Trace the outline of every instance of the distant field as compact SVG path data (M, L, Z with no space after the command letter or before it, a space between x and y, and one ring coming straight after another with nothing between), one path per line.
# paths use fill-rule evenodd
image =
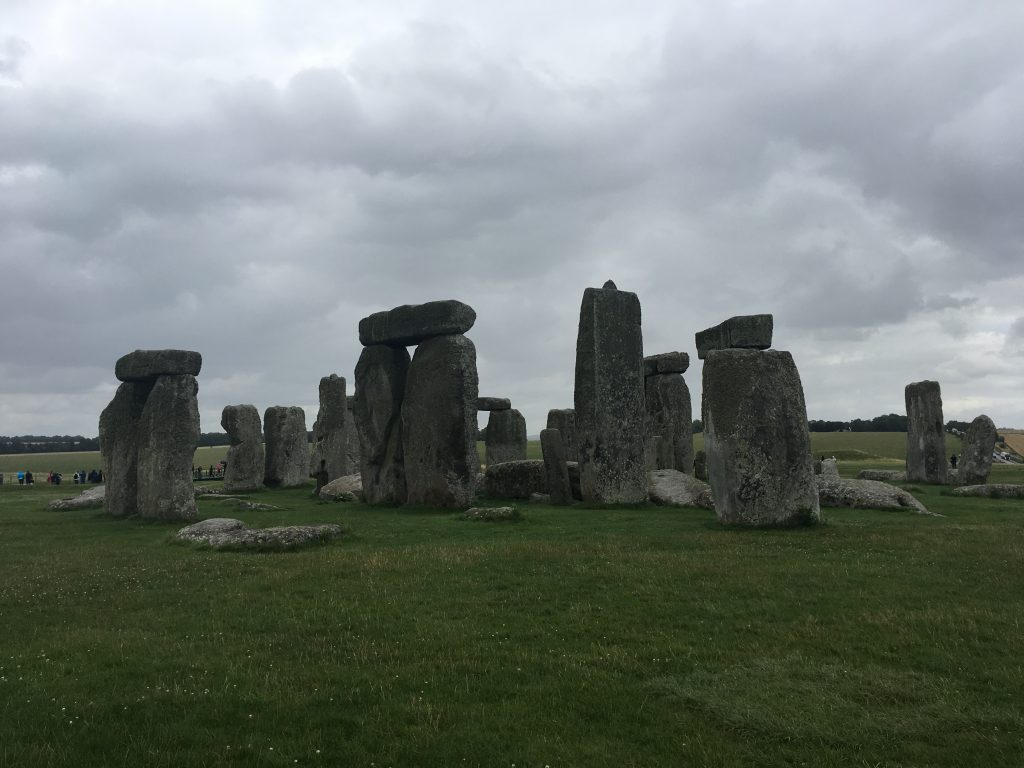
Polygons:
M75 471L97 469L101 468L101 461L99 451L79 452L20 454L0 455L0 472L7 473L29 470L40 479L45 479L47 473L53 471L63 473L65 482L69 482ZM226 456L227 446L197 448L194 464L208 468L210 464L215 464ZM5 476L5 482L9 483L10 479Z
M821 455L834 456L838 459L852 461L879 458L906 460L906 433L890 432L828 432L826 433L811 433L812 452L816 457ZM961 440L957 437L946 434L946 455L959 454L961 450ZM697 449L703 449L703 434L695 436L695 445Z
M1004 433L1004 437L1006 444L1019 454L1024 455L1024 433Z

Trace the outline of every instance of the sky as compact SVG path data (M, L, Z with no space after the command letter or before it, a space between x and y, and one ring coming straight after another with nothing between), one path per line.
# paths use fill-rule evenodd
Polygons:
M645 354L687 350L693 363L685 375L698 417L702 375L693 334L736 314L772 313L775 349L791 350L801 375L810 419L841 420L904 412L903 386L926 378L941 382L945 419L969 420L985 412L1001 427L1024 427L1024 4L1019 0L707 1L609 0L482 3L477 0L302 1L0 0L0 434L97 434L99 414L115 391L114 361L135 348L183 348L203 353L198 395L203 431L220 431L220 410L227 404L302 405L312 426L320 377L337 372L353 384L359 318L396 305L452 298L473 305L481 395L510 397L536 435L551 408L572 407L576 335L582 291L611 279L641 300Z

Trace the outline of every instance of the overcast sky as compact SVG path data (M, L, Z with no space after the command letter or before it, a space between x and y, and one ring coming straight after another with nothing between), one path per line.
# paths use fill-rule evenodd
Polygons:
M220 409L226 404L303 405L313 424L319 378L335 371L352 382L361 316L401 304L456 297L474 307L481 394L510 397L537 434L550 407L571 407L578 314L583 290L610 279L641 297L645 352L689 351L694 362L686 375L699 416L701 369L693 333L735 314L774 313L776 348L793 351L812 419L848 419L904 411L904 384L927 378L941 382L946 419L989 414L1001 427L1024 427L1024 1L864 0L857 2L533 1L237 2L0 0L0 434L97 434L98 415L115 391L114 361L135 348L186 348L203 353L199 395L203 431L220 431Z

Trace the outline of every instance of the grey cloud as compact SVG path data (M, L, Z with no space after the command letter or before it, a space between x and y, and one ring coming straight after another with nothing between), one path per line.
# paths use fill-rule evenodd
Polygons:
M0 40L0 80L5 78L16 81L21 80L21 62L29 54L30 46L26 41L16 36L8 36Z

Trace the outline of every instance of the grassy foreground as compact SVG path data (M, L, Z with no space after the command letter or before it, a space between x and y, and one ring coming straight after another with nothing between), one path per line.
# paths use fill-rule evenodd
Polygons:
M0 765L7 766L685 766L1020 766L1024 761L1024 504L1008 500L958 500L930 487L915 492L941 519L901 513L827 510L827 524L813 529L757 532L721 529L705 510L557 508L523 505L521 523L496 524L464 522L454 513L313 502L307 489L251 494L281 511L243 512L210 498L200 499L201 516L239 516L253 525L342 521L352 533L341 541L293 553L220 553L168 543L177 526L107 519L97 512L49 512L44 503L69 488L0 488Z

